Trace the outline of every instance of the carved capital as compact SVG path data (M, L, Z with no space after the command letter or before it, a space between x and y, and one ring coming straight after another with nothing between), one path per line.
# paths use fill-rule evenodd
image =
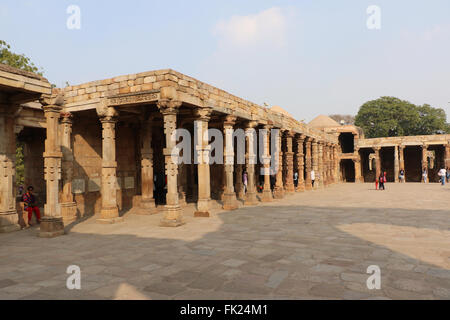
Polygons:
M175 100L164 99L158 101L157 106L162 114L165 115L176 115L179 109L180 106L181 108L182 103L181 101Z
M102 106L98 106L96 110L101 122L116 122L119 114L117 110L113 107Z
M197 120L208 122L210 120L212 112L212 108L208 107L198 107L194 109L194 114L197 118Z
M237 117L233 115L227 115L224 120L224 128L226 128L226 127L230 128L234 127L235 123L236 123Z
M44 94L40 97L39 102L43 105L44 111L46 106L57 106L62 107L64 104L64 93L61 91L56 89L51 93L53 94Z
M66 124L67 124L71 125L73 121L73 114L69 112L61 112L60 115L60 119L61 123Z
M249 120L246 126L246 129L250 129L254 128L258 126L258 121L254 120L251 120L250 122Z

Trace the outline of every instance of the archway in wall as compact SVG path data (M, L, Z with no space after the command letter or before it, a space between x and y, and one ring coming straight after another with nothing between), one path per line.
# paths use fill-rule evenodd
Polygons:
M429 181L432 182L439 182L439 178L438 173L440 169L445 167L445 147L442 145L432 145L428 146L428 151L434 151L434 157L435 155L433 166L430 160L428 162L428 173Z
M422 172L422 146L407 146L404 150L404 158L405 166L406 182L421 182Z
M369 158L370 154L373 154L374 152L372 148L364 148L359 151L361 159L362 177L363 175L364 182L375 182L376 169L375 165L375 161L372 161L372 167L370 167L370 163Z
M21 193L25 193L28 186L33 186L34 191L33 192L36 198L37 205L40 209L42 215L44 215L44 205L46 201L46 183L44 179L44 160L43 155L45 147L46 131L44 128L25 127L17 136L17 144L18 148L17 152L16 172L17 186L18 188L23 187L23 192L17 192L17 201L21 203ZM21 208L18 204L16 209L21 210Z
M340 167L342 179L345 182L355 182L355 168L353 160L347 159L345 159L341 161Z
M354 151L354 135L351 133L341 133L339 136L339 143L341 148L341 152L344 153L353 153Z
M381 168L382 172L386 172L387 174L387 182L395 182L395 162L394 164L395 157L395 152L394 147L382 147L380 151Z

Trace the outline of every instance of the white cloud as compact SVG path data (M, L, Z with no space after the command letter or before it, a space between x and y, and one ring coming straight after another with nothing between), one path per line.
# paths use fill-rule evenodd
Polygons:
M213 30L214 34L219 37L221 44L228 45L232 45L241 47L245 47L259 45L272 45L280 47L285 44L286 32L287 18L282 9L278 7L274 7L255 14L243 16L236 15L227 20L222 20L217 23Z

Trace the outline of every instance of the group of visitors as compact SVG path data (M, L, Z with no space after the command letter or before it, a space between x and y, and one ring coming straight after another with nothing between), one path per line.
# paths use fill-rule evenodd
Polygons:
M32 223L32 218L33 212L35 213L37 222L39 225L41 219L39 207L37 206L37 202L36 197L33 193L34 189L32 185L27 188L27 192L22 195L22 200L24 204L24 210L27 211L28 215L28 226L32 226L31 221ZM22 187L20 188L19 189L19 194L23 193L23 187Z

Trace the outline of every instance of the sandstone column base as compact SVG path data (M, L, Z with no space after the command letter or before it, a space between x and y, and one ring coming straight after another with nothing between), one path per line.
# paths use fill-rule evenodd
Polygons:
M305 184L305 190L308 191L309 191L313 189L311 183L307 184L309 183Z
M210 200L208 199L199 199L197 202L197 210L198 211L194 212L194 217L210 217Z
M246 194L245 196L245 192L242 187L242 191L241 189L238 193L238 199L245 200Z
M77 217L77 210L76 203L74 202L71 202L67 203L62 203L60 204L61 210L61 214L63 219L63 223L66 225L72 222L76 221Z
M101 217L95 221L101 224L112 224L119 223L124 221L124 217L119 217L118 207L115 207L111 208L102 208L101 211Z
M163 227L178 227L185 224L185 222L182 217L180 205L166 205L165 208L165 214L164 218L160 221L160 226Z
M295 190L297 192L304 192L305 190L305 184L303 183L299 183Z
M44 238L52 238L64 235L64 227L63 218L61 217L47 217L45 216L41 218L39 237Z
M269 190L263 190L262 196L261 198L261 202L271 202L273 201L273 197L272 192L269 188Z
M245 205L254 205L258 204L258 200L256 196L256 192L249 192L251 191L247 192L244 202Z
M227 193L223 193L223 198L222 196L223 204L223 209L226 210L234 210L238 208L238 204L237 202L236 195L234 192L229 194Z
M19 224L18 223L18 216L17 212L13 211L7 211L9 212L4 212L0 213L0 233L6 233L20 230L21 228Z
M286 188L286 193L295 193L295 188L294 184L290 185L287 185Z
M140 207L138 210L136 210L135 214L140 215L152 215L157 213L157 209L155 204L155 200L154 199L150 199L148 200L144 200L146 201L141 200Z
M274 198L277 199L283 199L284 197L284 192L283 188L279 187L275 187L274 194Z

